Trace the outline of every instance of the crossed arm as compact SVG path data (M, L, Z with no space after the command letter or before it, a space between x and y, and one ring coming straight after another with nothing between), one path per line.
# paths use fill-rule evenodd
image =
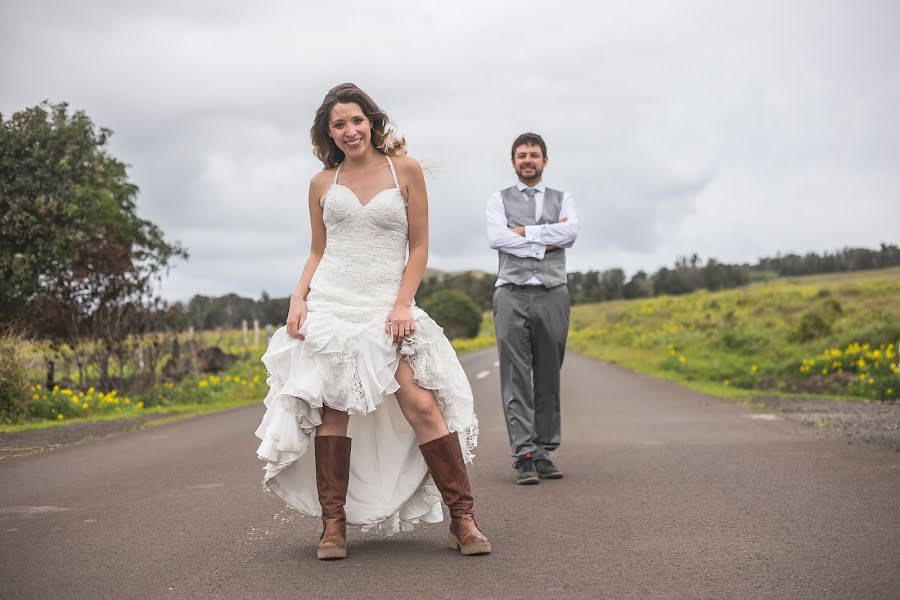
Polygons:
M569 193L565 193L562 202L559 222L550 224L510 227L506 215L499 191L489 198L486 211L487 221L487 234L490 247L523 258L535 258L542 261L545 253L572 246L578 234L578 223L574 200Z

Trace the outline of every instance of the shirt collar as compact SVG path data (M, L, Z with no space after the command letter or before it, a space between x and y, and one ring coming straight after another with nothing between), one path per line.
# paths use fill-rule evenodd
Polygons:
M543 180L532 188L543 194L546 188L545 184ZM517 181L517 187L519 191L524 191L528 186L521 182L522 181Z

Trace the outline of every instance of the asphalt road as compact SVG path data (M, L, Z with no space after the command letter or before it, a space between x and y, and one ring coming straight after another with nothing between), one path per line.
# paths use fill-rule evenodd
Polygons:
M348 560L322 563L314 558L319 524L262 493L254 432L263 408L252 406L0 462L0 598L215 598L900 598L900 453L815 436L803 426L757 413L570 353L564 371L563 446L555 456L567 477L535 486L515 486L500 409L496 355L490 350L462 357L474 389L482 429L478 457L470 472L476 494L476 516L495 549L489 557L463 557L445 548L446 522L390 538L350 531Z

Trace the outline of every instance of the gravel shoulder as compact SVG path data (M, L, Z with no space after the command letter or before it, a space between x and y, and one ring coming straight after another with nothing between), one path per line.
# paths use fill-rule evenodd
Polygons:
M820 436L834 438L844 438L850 443L862 442L900 452L900 402L852 402L825 400L812 398L767 397L755 397L752 401L764 404L768 409L783 417L809 426Z

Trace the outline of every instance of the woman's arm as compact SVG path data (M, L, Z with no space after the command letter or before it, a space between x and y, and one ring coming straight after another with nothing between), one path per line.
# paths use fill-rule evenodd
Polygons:
M329 181L330 175L323 171L315 175L310 182L308 203L309 207L311 230L311 243L310 252L305 264L300 278L290 299L290 306L286 326L288 335L302 340L299 330L306 318L306 312L305 298L308 293L311 280L323 255L326 243L326 233L323 218L323 212L320 200L326 191Z
M401 188L407 202L409 255L403 278L395 304L385 323L385 330L394 337L395 343L399 344L404 336L415 332L415 323L412 318L410 308L425 272L428 256L428 205L427 194L423 172L418 162L410 157L398 157L393 159L398 171L398 176L401 181Z

